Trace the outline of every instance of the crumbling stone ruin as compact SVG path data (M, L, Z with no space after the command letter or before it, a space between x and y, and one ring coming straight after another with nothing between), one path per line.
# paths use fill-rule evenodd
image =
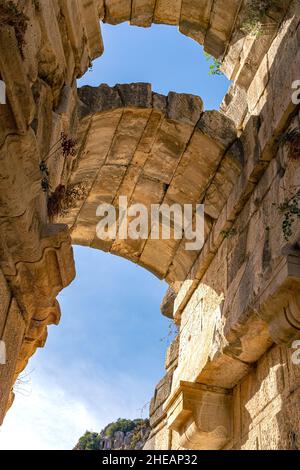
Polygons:
M146 449L296 449L300 447L300 366L295 359L294 341L300 336L300 250L299 211L300 153L299 148L300 0L81 0L0 0L0 80L5 83L7 100L0 109L0 338L6 345L7 363L0 365L0 418L1 422L13 401L13 384L36 350L45 345L48 325L59 323L60 313L56 296L75 276L72 243L93 247L126 257L167 281L170 288L161 310L178 324L179 335L167 351L165 376L157 386L150 407L151 434ZM200 44L233 83L219 111L204 111L201 98L171 92L168 96L157 95L148 83L77 88L76 81L104 51L99 19L112 25L126 21L145 28L155 23L173 25ZM184 250L184 240L126 240L111 242L101 241L95 236L96 208L101 202L117 204L119 194L145 204L204 202L205 208L205 243L200 253Z

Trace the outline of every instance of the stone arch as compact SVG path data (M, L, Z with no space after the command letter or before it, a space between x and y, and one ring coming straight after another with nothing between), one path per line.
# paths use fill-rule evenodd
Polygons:
M230 42L232 34L241 5L241 0L232 0L226 3L226 8L224 8L224 1L202 0L120 0L116 1L112 0L99 0L98 5L99 17L106 23L115 25L127 21L132 25L143 27L149 27L154 23L178 26L180 32L185 35L192 38L200 44L204 46L205 51L217 58L223 58L225 52Z
M94 126L105 116L120 114L119 132L123 117L132 114L147 127L161 99L166 105L160 111L162 124L155 136L156 143L164 124L168 128L188 129L191 135L186 148L197 138L209 138L214 149L222 135L222 122L232 117L241 138L223 148L217 168L211 172L203 196L207 209L206 220L212 227L202 251L195 263L178 248L170 266L176 266L175 276L154 266L155 270L171 284L186 277L173 305L167 307L182 326L186 338L177 350L172 346L168 353L166 379L159 383L149 410L155 431L153 448L168 447L170 430L187 432L187 440L192 443L211 431L210 413L206 422L200 420L197 411L210 402L216 417L227 389L231 390L234 417L229 415L220 424L232 429L232 417L237 418L233 439L226 448L243 448L241 431L243 423L239 411L258 398L253 392L252 364L259 361L263 369L257 368L256 388L261 389L263 371L267 371L269 384L277 383L269 372L271 363L277 366L277 361L268 362L270 347L274 341L287 346L292 338L299 337L299 224L289 244L284 241L276 205L284 203L285 193L280 190L283 182L289 192L300 182L284 138L299 127L299 105L290 100L299 68L299 0L276 1L265 11L267 31L260 38L241 32L241 23L247 16L251 0L241 1L241 8L235 19L229 14L232 31L224 43L223 69L234 82L223 104L224 116L216 112L204 113L190 122L179 122L170 103L192 103L194 98L171 94L164 99L147 91L148 102L132 101L132 90L145 90L145 85L118 86L110 91L103 86L96 92L95 109L90 117L86 111L84 92L78 107L76 80L103 51L100 35L99 18L117 22L111 10L130 3L130 21L136 5L150 5L151 1L103 0L47 0L40 2L11 0L16 4L25 4L21 11L29 20L25 33L7 21L0 25L0 77L7 85L7 106L0 108L0 157L1 165L0 192L0 337L7 345L7 363L0 367L0 423L12 402L14 381L36 349L45 343L48 325L59 321L60 313L56 295L74 279L75 272L69 231L65 225L50 223L41 184L40 163L62 131L70 135L76 134L76 111L79 111L81 134L78 163L54 156L49 161L49 176L54 188L59 184L74 184L85 160L84 149L89 140L88 125ZM232 0L175 0L171 5L196 6L200 18L205 4L211 5L208 30L204 32L204 46L209 53L219 57L217 49L222 32L222 23L227 22ZM300 379L290 366L281 373L288 378L278 397L292 395ZM269 434L271 428L246 418L248 447L252 445L252 437ZM203 292L205 284L213 289L217 286L224 290L224 299L218 299L220 317L216 316L210 293ZM81 206L60 218L73 228L73 240L77 229L74 223ZM288 419L295 402L290 402L280 418L280 430L283 435L282 421ZM197 352L192 348L189 333L203 333L204 343L195 337ZM171 388L175 366L177 382L182 380L181 369L186 373L179 389ZM192 171L190 177L182 180L183 188L190 189L196 173ZM103 95L105 91L121 100L113 107ZM199 370L193 370L189 359L199 355ZM268 402L263 401L263 407L255 409L256 417L267 409ZM190 10L186 25L195 23L194 10ZM88 208L94 187L81 205ZM156 0L156 8L169 4L171 0ZM218 394L208 402L204 395L208 391ZM207 317L203 320L199 300L203 301ZM179 268L193 265L187 276ZM159 153L148 151L146 162ZM191 151L190 161L195 164L195 154ZM196 154L204 147L195 144ZM165 135L173 144L171 131ZM159 174L155 180L160 186L162 182ZM240 382L248 375L244 388ZM193 415L196 426L187 418ZM180 168L183 158L176 157ZM124 121L126 133L131 127ZM240 140L245 152L245 166ZM132 167L125 164L125 173ZM226 205L220 194L227 197Z
M142 203L150 209L150 204L192 204L205 203L205 233L208 234L213 223L217 218L235 181L242 168L243 158L234 123L218 111L203 111L202 100L196 96L171 92L167 97L153 92L150 84L138 83L111 87L103 85L96 88L86 86L78 90L79 99L78 104L78 151L76 159L70 164L62 182L71 188L84 187L84 194L68 211L58 218L59 222L68 224L73 242L110 252L124 257L146 268L172 285L184 280L197 256L197 251L185 251L186 240L151 240L126 240L104 241L97 238L96 231L97 222L96 209L100 203L113 204L118 209L118 196L127 196L129 204Z

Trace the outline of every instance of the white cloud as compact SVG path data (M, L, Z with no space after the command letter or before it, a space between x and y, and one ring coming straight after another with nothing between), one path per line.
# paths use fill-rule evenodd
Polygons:
M79 437L89 428L97 429L98 424L94 419L85 403L70 398L62 389L52 387L48 388L46 383L44 388L35 383L30 395L23 395L17 392L15 402L12 408L8 413L4 423L0 430L0 449L5 450L22 450L71 449L76 443Z
M113 382L101 380L101 375L86 368L82 368L79 363L77 371L71 368L66 371L60 370L55 373L51 367L47 372L47 376L39 371L27 372L29 380L25 376L25 384L21 384L16 387L16 396L14 404L7 414L3 425L0 429L0 450L71 450L86 430L99 431L109 423L120 417L133 418L141 416L138 406L143 404L145 393L145 384L141 383L137 386L136 381L131 379L124 374L115 377ZM148 412L147 406L144 415Z

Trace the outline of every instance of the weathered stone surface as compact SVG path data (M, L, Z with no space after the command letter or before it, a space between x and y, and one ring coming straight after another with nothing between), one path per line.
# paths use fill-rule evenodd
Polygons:
M131 17L130 23L133 25L145 27L150 27L152 23L155 9L156 0L132 0L132 4Z
M171 288L169 288L166 293L161 304L160 308L163 315L169 318L173 318L173 313L174 303L176 295L175 291Z
M213 1L211 0L182 0L181 14L180 17L179 30L184 34L190 37L195 40L201 44L203 44L204 40L209 24L212 5Z
M157 23L161 23L173 25L177 25L179 22L181 7L181 0L157 0L155 5L154 22Z
M148 445L156 448L293 449L299 447L299 417L297 411L299 375L290 346L299 337L300 319L299 282L299 245L300 221L295 218L288 237L284 230L285 208L300 184L299 166L295 158L297 143L290 135L300 127L298 104L291 99L299 67L299 0L282 0L267 10L267 29L259 37L243 32L243 22L249 18L249 1L157 0L76 0L46 0L42 2L16 2L19 16L25 13L24 42L20 30L4 17L1 26L0 79L7 83L7 104L0 106L0 338L7 342L9 361L0 371L0 419L14 399L11 391L14 381L38 347L44 347L47 335L47 325L59 323L60 311L56 296L75 276L70 239L66 228L56 224L50 225L47 204L57 188L81 188L68 207L50 220L67 222L72 232L73 242L118 254L140 264L168 282L175 289L174 317L179 329L178 340L171 345L166 360L167 375L157 388L151 407L152 432ZM204 113L200 97L171 93L166 97L153 92L149 84L85 87L77 93L76 80L103 51L98 19L114 24L126 21L147 27L154 22L178 25L182 32L196 40L218 59L223 59L222 69L234 81L222 105L222 113L211 111ZM205 203L205 243L201 251L190 252L184 249L185 240L99 240L96 235L96 208L102 202L109 202L117 209L119 195L127 195L130 203L156 204L167 203ZM77 140L75 151L66 156L58 144L62 134ZM47 171L40 165L47 157ZM55 144L59 149L48 154ZM274 340L282 346L272 347Z
M167 113L168 118L172 120L177 120L184 123L192 125L196 125L199 120L203 110L203 104L202 100L198 97L192 95L180 94L170 92L168 96L168 100Z
M152 105L152 94L151 85L146 83L134 83L126 85L117 85L117 88L121 97L124 107L135 107L150 108Z
M179 348L180 337L181 336L177 335L170 345L167 350L165 362L165 367L167 371L172 367L174 368L178 364Z
M13 27L7 26L5 27L1 26L0 31L0 69L1 75L6 85L6 92L19 130L24 132L33 119L35 111L35 106L29 83L28 82L24 73L22 65L22 58L20 54L16 37ZM14 60L11 59L13 55Z
M2 424L7 408L8 402L12 403L12 389L16 375L16 368L18 357L22 343L25 330L25 323L18 306L15 300L13 300L8 311L6 323L3 331L1 335L1 339L6 345L6 364L0 364L0 390L1 394L0 417L0 423Z
M210 24L204 40L204 47L207 52L218 58L222 58L225 51L225 46L227 42L229 42L233 27L241 4L239 0L225 0L215 0L213 3L210 18Z
M167 403L168 415L167 419L169 428L179 433L179 441L180 447L190 449L211 450L222 449L230 439L231 435L231 419L230 415L232 398L230 393L225 390L209 387L182 381L176 393L173 403Z
M221 147L226 148L235 140L237 135L235 126L233 121L228 118L223 114L216 111L205 111L202 115L200 120L196 126L205 134L211 137L211 138L219 143Z
M129 21L131 16L131 0L105 0L105 22L112 24L117 24L121 23L125 21Z
M89 86L84 86L78 90L78 95L80 99L85 106L79 116L81 118L85 117L86 115L104 111L109 110L120 108L122 107L122 101L117 89L118 88L112 88L105 84L102 84L97 88Z

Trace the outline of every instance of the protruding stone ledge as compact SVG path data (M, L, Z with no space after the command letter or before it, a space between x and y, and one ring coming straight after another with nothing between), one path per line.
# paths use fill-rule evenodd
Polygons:
M172 397L168 401L165 406L167 413L167 425L169 429L176 431L180 435L179 439L180 447L187 449L210 450L215 450L222 449L230 439L231 435L231 407L232 395L231 391L215 387L211 387L201 384L186 382L180 382L180 386Z
M174 302L176 298L176 292L170 287L169 287L161 303L160 307L162 315L163 315L168 318L173 319L174 303Z
M272 276L262 287L255 302L255 307L260 317L268 323L271 337L278 344L287 343L296 337L300 337L300 250L291 251L284 257L283 257L273 271Z

